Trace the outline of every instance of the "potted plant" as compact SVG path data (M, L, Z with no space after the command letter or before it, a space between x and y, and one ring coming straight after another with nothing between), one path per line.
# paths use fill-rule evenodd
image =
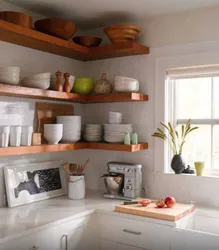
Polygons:
M191 127L190 121L192 121L189 119L186 124L181 126L181 130L180 134L177 130L174 130L172 125L170 122L166 125L165 123L161 122L160 122L162 126L166 129L169 135L165 135L167 134L162 130L163 129L157 128L157 132L156 132L151 136L155 137L168 141L168 143L172 150L174 155L171 162L171 167L177 175L185 171L185 163L184 163L181 155L182 155L183 148L186 141L187 136L193 131L199 128L197 127Z

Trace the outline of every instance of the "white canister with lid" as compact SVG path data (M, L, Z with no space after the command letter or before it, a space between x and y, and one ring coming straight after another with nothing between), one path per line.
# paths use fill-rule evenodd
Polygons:
M69 176L68 187L68 195L69 199L84 199L85 197L85 182L84 175L71 175L73 176Z

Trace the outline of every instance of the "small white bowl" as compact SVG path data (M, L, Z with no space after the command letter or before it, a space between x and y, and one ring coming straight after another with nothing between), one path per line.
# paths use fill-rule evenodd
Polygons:
M19 77L15 76L9 76L1 75L0 73L0 82L4 84L15 85L17 85L19 82Z
M45 80L35 80L23 79L22 84L24 86L34 88L44 89L48 89L50 85L50 81L49 79Z
M44 124L44 137L50 145L51 144L58 144L58 142L62 139L63 135L63 125L61 124Z
M115 76L114 79L114 81L139 81L136 79L124 76Z
M47 73L42 73L36 74L26 77L25 78L25 79L34 80L39 80L50 79L51 75L51 73L49 72L45 72Z

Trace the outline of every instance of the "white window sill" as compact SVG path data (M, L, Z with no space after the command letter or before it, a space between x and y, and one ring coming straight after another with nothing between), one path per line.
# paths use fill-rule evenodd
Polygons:
M205 179L214 178L219 179L219 175L218 171L217 173L211 173L205 174L202 176L198 176L195 174L177 174L170 172L165 172L163 173L159 172L155 172L155 175L168 175L172 177L175 176L173 177L180 178L201 178L199 179L207 178Z

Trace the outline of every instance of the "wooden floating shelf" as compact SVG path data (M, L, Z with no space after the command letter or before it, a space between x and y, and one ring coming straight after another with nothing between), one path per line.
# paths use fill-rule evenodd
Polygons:
M12 85L0 84L0 96L7 96L20 97L36 99L53 100L57 100L66 102L79 103L93 103L116 102L125 102L142 101L146 101L148 100L148 96L140 93L116 93L100 95L81 95L73 93L68 93L55 91L38 89Z
M4 21L0 20L0 37L1 41L4 41L19 45L38 50L48 52L54 54L83 61L88 61L102 59L130 56L136 55L149 54L149 48L143 45L139 44L135 42L131 42L101 46L94 48L88 48L74 43L70 41L68 41L52 36L39 32L35 30L26 28Z
M53 152L68 151L85 149L102 150L124 151L125 152L135 152L149 148L148 147L148 143L140 143L136 145L113 144L103 143L98 143L78 142L80 143L66 144L49 145L29 146L12 147L4 148L0 148L0 156L20 155L35 154Z

